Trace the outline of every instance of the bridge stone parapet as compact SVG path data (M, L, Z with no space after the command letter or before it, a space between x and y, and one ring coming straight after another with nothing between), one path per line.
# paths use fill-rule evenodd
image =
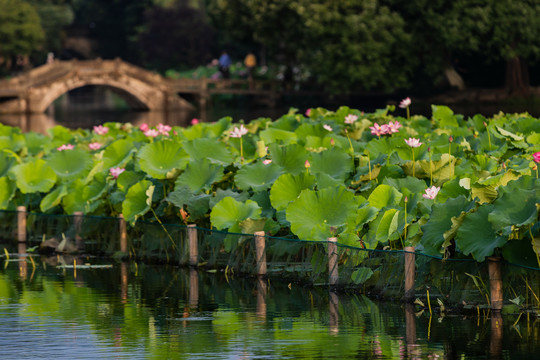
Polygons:
M139 110L166 111L192 109L193 105L178 96L168 81L161 76L118 59L114 60L99 60L76 61L59 61L41 66L9 80L0 81L0 97L5 101L0 101L0 113L12 113L23 112L40 113L45 111L57 98L71 90L81 87L91 85L106 86L111 88L125 99L132 108Z

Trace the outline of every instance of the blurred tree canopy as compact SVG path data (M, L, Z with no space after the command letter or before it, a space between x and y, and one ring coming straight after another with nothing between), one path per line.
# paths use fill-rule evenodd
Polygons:
M156 6L146 11L144 26L139 34L137 42L142 54L142 60L145 66L162 71L175 68L182 70L193 68L211 61L214 39L214 29L208 24L204 13L201 9L190 6L187 0L173 2L166 7Z
M249 50L258 50L260 64L281 65L289 70L301 68L329 92L344 93L359 91L393 91L405 89L428 93L437 88L476 86L505 86L511 91L521 92L529 86L529 70L540 62L540 1L533 0L231 0L0 0L0 56L6 58L38 52L59 51L64 37L76 31L98 44L92 53L104 58L120 57L136 64L162 71L172 68L181 70L205 64L226 47L234 57L243 56Z
M33 51L41 46L45 37L43 29L41 25L40 18L34 7L25 1L19 0L0 0L0 64L9 69L12 65L13 58L17 56L27 56Z

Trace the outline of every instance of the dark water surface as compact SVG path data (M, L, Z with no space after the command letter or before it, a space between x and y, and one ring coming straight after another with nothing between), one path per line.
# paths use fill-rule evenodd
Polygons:
M270 359L533 359L540 352L539 321L524 314L514 326L517 316L508 314L498 319L487 312L470 315L448 315L424 311L398 303L378 302L359 294L334 294L323 288L308 288L295 284L279 284L253 278L241 278L230 273L226 276L221 272L213 273L166 266L154 266L132 263L113 263L111 268L84 268L80 265L73 270L72 259L57 257L44 261L34 256L34 267L28 257L23 261L6 260L0 271L0 358L8 359ZM95 259L84 259L86 263L95 263ZM56 267L64 263L66 268Z

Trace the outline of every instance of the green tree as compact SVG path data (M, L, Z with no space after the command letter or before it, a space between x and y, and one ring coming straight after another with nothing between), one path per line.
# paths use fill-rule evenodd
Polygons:
M299 64L305 65L320 83L330 91L336 93L344 93L359 89L364 90L377 89L392 90L406 85L409 78L410 68L407 48L410 38L404 29L404 23L399 14L379 4L378 0L344 0L340 1L324 0L217 0L208 2L207 9L217 29L224 30L239 41L248 41L247 36L264 48L270 59L289 68Z
M155 69L164 70L175 68L192 68L208 62L212 57L211 51L213 46L214 32L213 28L207 23L205 15L202 11L189 5L187 0L180 0L166 7L156 6L145 13L145 25L138 38L138 42L145 65Z
M45 39L44 52L48 52L50 51L58 53L61 51L62 41L65 35L65 28L73 22L74 18L74 13L71 4L71 0L26 0L33 5L39 15L41 24L45 33Z
M16 56L27 56L41 45L44 39L44 32L41 26L40 19L34 7L25 1L17 0L0 0L0 57L3 61L5 67L11 67L11 59Z
M411 38L405 30L404 21L398 13L391 11L388 7L380 5L377 0L354 0L332 1L319 0L298 2L297 12L303 16L307 46L297 49L300 58L313 74L317 74L318 81L334 93L345 92L349 90L368 90L377 89L390 91L400 88L408 87L413 60L408 51Z

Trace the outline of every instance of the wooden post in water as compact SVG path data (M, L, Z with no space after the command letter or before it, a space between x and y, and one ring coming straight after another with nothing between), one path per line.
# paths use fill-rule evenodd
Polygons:
M497 312L492 312L491 317L491 326L490 347L489 351L490 359L502 359L503 326L502 316L500 311L495 311Z
M415 290L414 291L415 283L415 247L411 246L404 247L404 260L405 264L404 268L405 280L405 285L403 301L407 302L411 302L414 300Z
M189 278L189 298L188 302L190 309L194 310L198 307L199 299L199 281L198 272L196 269L192 268L190 269Z
M195 224L189 224L188 226L188 230L189 252L189 266L195 267L198 266L198 238L197 229Z
M127 253L127 231L125 219L124 220L123 214L119 214L119 221L120 241L120 252Z
M257 300L256 307L256 317L261 320L266 320L267 310L266 295L267 297L267 284L266 279L262 276L257 276L257 287L256 296Z
M18 242L26 242L27 238L27 231L26 227L27 221L26 215L27 217L26 207L24 206L18 206L17 209L17 228Z
M328 242L328 257L329 279L329 285L334 286L337 284L339 276L338 265L337 238L336 237L327 238Z
M338 334L339 330L339 298L338 296L335 292L331 291L329 293L329 330L331 334Z
M256 252L256 275L262 276L267 274L266 252L265 251L265 231L259 231L254 233Z
M76 247L78 251L80 251L84 249L84 241L80 235L81 231L83 216L83 212L79 211L75 212L74 213L74 217L75 237Z
M488 257L488 268L490 284L491 310L496 311L501 311L503 307L503 293L502 286L501 263L501 257Z

